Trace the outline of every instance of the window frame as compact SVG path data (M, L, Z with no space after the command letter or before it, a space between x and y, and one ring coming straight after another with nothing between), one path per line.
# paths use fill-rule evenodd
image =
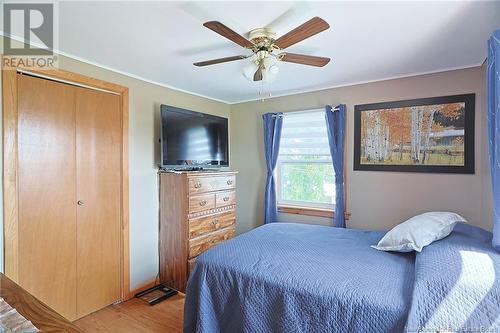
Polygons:
M282 177L281 172L281 165L282 163L281 152L278 157L277 163L274 175L276 179L276 191L277 189L276 198L278 211L283 213L316 216L327 217L334 216L336 209L335 204L318 203L305 201L283 200L281 196L281 181ZM344 204L343 211L346 217L350 216L350 214L346 213L347 202L346 193L347 168L344 167ZM284 117L287 115L317 112L325 112L325 109L308 109L310 110L285 112ZM291 160L295 163L313 163L324 164L329 163L333 166L331 159L327 161L295 160ZM346 163L347 149L347 140L345 140L344 147L344 161Z

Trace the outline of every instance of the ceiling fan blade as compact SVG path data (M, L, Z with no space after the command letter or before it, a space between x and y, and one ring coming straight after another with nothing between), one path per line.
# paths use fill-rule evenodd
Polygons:
M330 62L330 58L314 56L299 54L289 53L285 53L282 57L280 54L280 60L282 61L294 63L307 65L319 67L323 67L324 66Z
M252 80L257 81L261 81L263 78L263 74L260 66L255 73L254 75L254 79Z
M308 38L321 32L329 28L329 24L319 17L315 17L301 25L284 35L279 38L275 41L275 45L282 49L286 48Z
M250 48L254 46L252 42L235 32L228 27L221 23L217 21L211 21L203 24L204 26L226 38L241 46L246 48Z
M248 56L238 55L240 56L235 56L220 58L206 61L198 62L194 63L194 65L199 67L211 65L221 63L239 60L243 59L248 58Z

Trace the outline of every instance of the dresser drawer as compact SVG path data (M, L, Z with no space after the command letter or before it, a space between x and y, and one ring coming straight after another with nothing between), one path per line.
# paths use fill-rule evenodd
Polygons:
M189 240L189 258L193 258L212 247L230 238L234 237L235 233L235 229L232 225L231 227L226 228L206 235Z
M222 192L216 193L216 207L222 207L236 204L236 192L234 191L229 191L225 192Z
M221 190L234 189L236 185L236 179L235 175L230 175L226 176L216 177L215 180L217 184L217 190Z
M236 178L235 175L229 175L227 176L203 177L195 177L189 178L188 190L190 194L204 193L212 191L226 190L235 188L235 182Z
M211 191L213 191L216 186L216 182L215 182L213 177L207 178L209 177L196 177L192 178L189 178L189 180L188 189L190 194L203 193Z
M189 213L194 213L211 209L215 208L215 196L214 192L209 194L200 195L194 196L190 196L189 199Z
M189 220L189 237L194 238L204 234L222 229L232 225L235 223L236 216L234 211L230 211L230 212L192 219Z

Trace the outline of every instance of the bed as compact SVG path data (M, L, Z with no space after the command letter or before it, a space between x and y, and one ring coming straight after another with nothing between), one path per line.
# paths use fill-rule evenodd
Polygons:
M486 326L500 332L500 257L490 246L491 234L481 229L465 225L457 225L452 235L427 247L420 254L384 252L369 248L383 236L383 232L344 229L302 224L277 223L262 226L215 247L200 256L188 282L185 307L185 332L416 332L424 328L430 330ZM476 286L475 279L462 278L465 251L469 256L467 263L473 266L465 269L468 274L481 274L481 266L488 266L487 274L499 276L486 278ZM455 315L464 301L468 304L466 314ZM455 290L455 296L449 299L450 290ZM474 264L479 255L482 265ZM471 293L471 286L477 291ZM450 317L458 317L454 322Z

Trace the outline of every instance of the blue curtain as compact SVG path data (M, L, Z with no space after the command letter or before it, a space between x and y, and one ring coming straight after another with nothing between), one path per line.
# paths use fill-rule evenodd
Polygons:
M493 192L493 236L492 245L500 252L500 30L496 30L492 35L488 43L488 56L487 79L487 97L488 119L489 141L490 169Z
M267 113L263 115L264 133L264 143L267 172L265 192L264 213L264 223L269 223L277 221L276 181L275 181L274 172L277 164L283 120L282 113Z
M333 221L333 226L345 228L344 207L344 150L346 118L346 107L343 103L336 107L326 106L326 112L325 114L327 126L327 132L330 150L332 158L335 175L336 201L335 206L335 213Z

